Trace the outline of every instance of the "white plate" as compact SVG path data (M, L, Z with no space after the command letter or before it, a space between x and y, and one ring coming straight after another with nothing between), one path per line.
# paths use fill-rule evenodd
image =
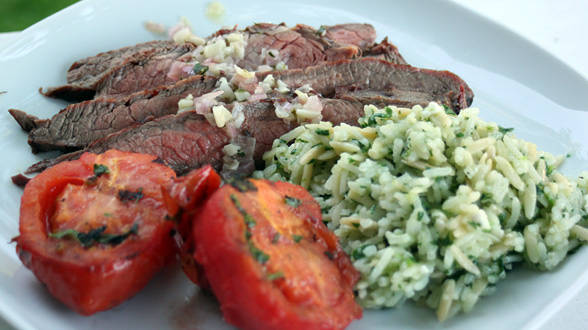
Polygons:
M18 233L18 208L21 191L10 183L10 176L24 169L39 158L30 153L24 134L5 110L12 107L48 118L65 104L42 97L37 92L38 87L64 84L66 70L74 60L100 52L152 39L151 35L142 28L142 21L151 20L173 25L181 15L190 18L197 34L206 35L220 27L204 17L205 2L172 0L150 2L139 0L90 0L75 5L37 24L21 33L15 41L0 51L0 90L9 92L0 96L0 148L5 158L0 164L0 313L18 328L28 329L197 328L219 328L228 327L223 321L217 305L211 298L203 296L177 269L168 269L158 276L138 295L112 310L89 317L78 316L53 299L31 273L21 265L9 240ZM566 174L575 176L583 169L588 169L588 82L565 65L521 38L500 27L451 3L427 1L425 6L416 2L352 1L326 1L320 4L307 0L283 2L263 1L223 0L227 10L224 24L245 26L254 22L304 23L315 26L354 21L373 23L381 38L387 35L411 64L422 67L451 70L467 81L476 94L474 106L481 107L481 117L515 129L517 136L536 142L542 149L555 153L573 153L563 169ZM544 323L588 282L588 249L583 248L553 272L543 273L519 268L507 275L507 280L499 284L494 295L482 299L471 313L459 316L443 324L437 322L432 311L409 303L400 308L383 311L366 311L363 319L352 324L352 329L429 328L481 329L535 327Z

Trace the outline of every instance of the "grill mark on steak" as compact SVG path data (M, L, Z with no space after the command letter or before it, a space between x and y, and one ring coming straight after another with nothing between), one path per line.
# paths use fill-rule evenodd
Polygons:
M434 101L452 108L456 112L471 105L473 98L473 92L463 80L449 71L439 71L416 68L408 65L394 64L374 58L363 58L354 60L344 60L336 62L331 62L309 67L303 69L258 73L258 77L262 79L270 73L277 79L281 79L291 88L297 88L307 84L325 97L330 98L343 91L375 91L409 105L419 104L426 105L430 102Z
M152 90L148 90L132 94L123 98L101 98L70 105L48 120L42 120L18 110L11 109L10 113L25 131L30 131L28 141L31 146L33 153L52 150L72 151L84 148L96 140L127 127L138 124L169 114L175 114L178 109L178 101L189 94L196 97L212 91L215 87L216 79L211 77L193 76L171 85Z

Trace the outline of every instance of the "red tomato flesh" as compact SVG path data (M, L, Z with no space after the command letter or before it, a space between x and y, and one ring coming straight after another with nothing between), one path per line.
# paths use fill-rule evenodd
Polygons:
M136 293L145 286L151 277L173 258L175 251L172 236L173 222L167 220L167 211L160 188L176 176L173 170L156 162L153 156L111 150L99 155L86 153L78 160L61 163L46 170L31 180L26 186L21 200L20 219L20 235L15 239L17 252L21 260L58 300L81 314L88 315L116 306ZM78 237L71 233L82 233Z
M276 183L265 180L249 180L237 187L226 185L215 192L206 202L194 220L193 233L196 246L195 259L203 268L211 288L219 301L226 320L240 328L247 329L342 329L354 319L361 317L362 311L355 301L352 288L360 276L340 247L335 237L322 222L319 206L305 189L299 186L280 182Z
M189 279L202 288L208 288L207 282L199 265L195 263L193 256L194 250L194 242L192 234L192 221L196 212L199 212L202 202L216 190L221 185L221 178L209 164L199 169L193 170L184 176L176 178L163 188L163 194L169 214L172 215L176 223L177 234L175 236L182 268Z

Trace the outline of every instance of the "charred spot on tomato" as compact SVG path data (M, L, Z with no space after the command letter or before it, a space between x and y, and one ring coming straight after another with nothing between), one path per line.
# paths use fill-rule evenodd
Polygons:
M158 157L153 160L151 161L154 163L160 164L162 165L166 165L164 161L164 160L159 157Z
M98 227L87 232L80 232L74 229L70 229L48 234L49 237L57 239L74 239L80 243L84 248L88 248L96 244L106 244L115 246L121 243L131 235L138 233L138 224L134 223L129 230L121 234L112 234L104 233L107 227L106 225Z
M302 203L300 199L286 195L285 198L285 203L295 208L296 208L302 204L300 203Z
M123 202L132 201L137 202L143 198L144 196L142 190L143 189L139 187L137 191L133 191L122 189L124 190L119 190L117 195L119 199Z

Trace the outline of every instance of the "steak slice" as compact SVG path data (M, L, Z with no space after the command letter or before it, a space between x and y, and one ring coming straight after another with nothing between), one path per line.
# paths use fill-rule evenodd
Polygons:
M325 37L337 43L344 45L353 45L363 49L373 45L376 37L376 32L373 26L369 24L353 23L348 23L344 24L341 24L325 27Z
M127 128L96 141L83 150L73 152L39 162L28 168L25 173L33 173L41 171L62 161L77 159L84 152L101 153L109 149L153 154L158 157L180 175L206 164L210 164L220 171L223 163L223 155L222 148L231 140L225 129L211 125L202 115L196 114L193 110L174 115L168 115L143 124ZM277 117L272 100L268 99L260 101L243 103L243 113L246 119L236 133L242 136L247 136L255 138L254 160L261 160L262 155L271 148L273 141L299 125L296 121L285 121ZM354 100L335 100L323 99L323 119L331 122L335 125L345 122L357 126L357 120L363 113L363 104Z
M164 47L154 48L144 47L142 43L134 47L138 48L137 52L125 51L121 52L128 56L115 62L107 57L100 73L92 77L90 71L85 72L85 77L63 86L53 87L42 93L46 96L72 101L80 101L90 99L96 95L109 95L126 94L171 83L179 79L169 79L168 74L173 63L177 61L186 61L190 59L189 53L195 49L195 45L188 43L171 47ZM98 62L103 56L98 55L92 62ZM122 51L117 50L112 52L117 53Z
M152 50L157 54L161 54L166 53L179 46L172 41L162 40L152 41L97 54L97 55L85 58L77 61L72 64L67 73L67 82L70 84L90 85L98 80L112 68L117 66L122 63L128 58L132 57L146 50Z
M214 90L217 79L210 77L192 76L175 84L132 94L122 98L100 98L70 105L55 115L50 119L40 120L21 111L13 109L9 110L10 113L24 130L29 132L28 142L31 146L33 153L52 150L72 151L84 148L96 140L127 127L142 123L169 114L175 114L178 109L178 101L189 94L196 97Z
M35 164L27 169L27 173L32 173L40 171L62 161L77 159L85 152L102 153L109 149L115 149L150 154L156 156L165 164L169 166L179 174L183 174L192 169L200 167L205 164L210 164L216 168L222 167L223 147L230 142L230 138L224 130L211 125L202 115L190 111L175 115L168 115L143 124L127 128L96 141L85 149L62 155L53 159L48 159Z
M439 71L417 68L407 65L395 64L375 58L362 58L354 60L345 60L320 64L302 69L259 73L257 74L260 79L271 73L275 79L279 79L286 83L290 88L297 88L307 84L325 97L330 98L353 91L371 91L398 100L403 105L428 104L431 100L452 108L456 112L471 105L473 98L473 93L465 81L449 71Z
M191 74L177 69L193 61L192 54L196 46L192 44L175 45L172 41L154 41L99 54L79 61L73 64L68 73L68 84L48 89L44 95L72 101L80 101L102 96L117 96L172 83ZM365 52L370 55L374 47L375 31L370 24L342 24L324 28L325 32L318 31L311 27L300 24L288 29L284 24L259 23L242 30L247 41L242 59L235 62L241 67L254 72L261 64L274 66L282 61L290 68L301 68L327 61L333 61L360 57ZM401 56L384 56L386 49L381 50L370 56L379 56L398 63L404 62ZM233 32L230 30L222 30L212 35L209 39ZM277 55L268 55L270 50L278 51ZM392 46L392 50L398 51Z
M360 57L364 51L373 46L376 34L374 28L368 24L357 24L353 23L330 26L324 26L317 30L307 25L299 24L292 28L287 28L283 23L278 25L266 23L259 23L244 29L248 34L248 41L244 58L238 62L238 65L249 70L256 70L259 65L274 65L283 60L290 68L301 68L327 61L333 61ZM263 49L279 50L279 55L274 58L261 55Z

